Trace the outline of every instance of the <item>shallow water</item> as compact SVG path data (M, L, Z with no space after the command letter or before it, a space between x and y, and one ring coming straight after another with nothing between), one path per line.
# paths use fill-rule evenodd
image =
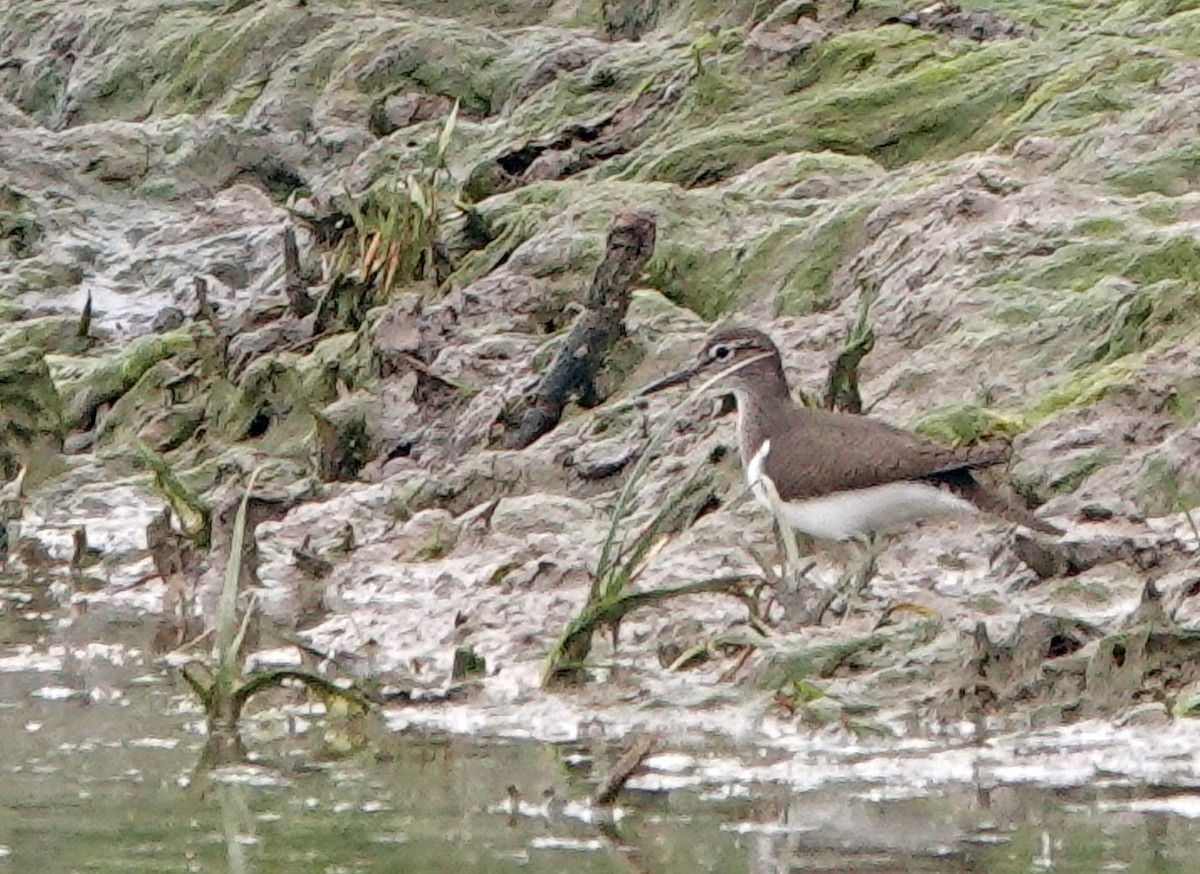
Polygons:
M205 776L195 772L204 737L199 712L176 677L147 657L139 642L149 634L120 610L102 620L103 609L67 621L51 598L20 598L21 587L9 587L0 621L0 765L0 872L240 871L717 872L865 871L878 872L1193 871L1200 795L1189 794L1186 778L1160 790L1127 779L1091 777L1053 788L993 770L986 779L916 781L913 771L877 751L869 768L842 768L837 779L797 780L797 773L830 774L831 755L721 742L675 747L667 741L629 788L610 822L588 803L596 779L620 754L619 744L522 742L449 736L416 728L394 733L377 725L368 752L335 761L321 756L322 721L298 706L274 709L275 721L252 721L246 733L249 745L262 754L261 764ZM1079 741L1059 753L1065 761L1101 754ZM1180 766L1191 772L1196 758L1179 753Z

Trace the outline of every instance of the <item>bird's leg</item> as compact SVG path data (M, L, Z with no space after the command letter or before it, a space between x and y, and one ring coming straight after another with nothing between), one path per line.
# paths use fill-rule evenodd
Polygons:
M749 492L760 486L766 495L776 528L777 540L782 540L785 557L785 570L784 577L787 594L794 594L799 589L805 573L801 570L799 547L796 540L795 531L787 521L784 512L783 503L773 483L767 477L761 477L749 485Z
M782 543L784 558L784 579L786 588L790 594L797 592L804 577L805 569L801 564L801 559L794 529L784 521L777 516L775 521L778 539Z
M859 595L865 590L877 573L877 567L878 559L882 552L884 541L881 536L872 532L857 541L862 556L862 560L850 579L850 594Z
M804 625L820 623L820 615L825 609L819 605L822 599L821 588L809 579L808 574L816 564L812 561L802 562L796 531L786 520L782 513L782 503L772 487L769 491L778 540L782 541L785 563L781 584L774 598L783 610L785 619L793 623Z
M818 607L816 622L820 622L824 614L832 608L837 615L844 617L849 611L851 601L865 590L877 572L877 560L883 544L883 539L873 533L852 538L848 541L851 562L856 552L861 557L857 564L849 564L832 589L828 590ZM842 599L838 605L834 603Z

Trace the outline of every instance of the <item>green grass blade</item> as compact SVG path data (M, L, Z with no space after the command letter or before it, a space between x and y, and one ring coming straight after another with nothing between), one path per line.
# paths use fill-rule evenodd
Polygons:
M245 540L248 505L256 480L263 467L255 468L251 475L235 518L230 551L218 609L217 624L217 671L214 687L214 697L218 700L230 700L234 692L238 670L238 649L241 638L237 613L237 601L242 569L242 556Z
M622 532L624 520L627 514L630 500L657 450L671 432L687 407L723 379L751 364L769 357L765 353L726 368L702 384L672 407L667 418L654 434L633 469L618 497L607 536L598 561L589 600L593 600L600 596L604 578L611 572L614 559L613 551Z

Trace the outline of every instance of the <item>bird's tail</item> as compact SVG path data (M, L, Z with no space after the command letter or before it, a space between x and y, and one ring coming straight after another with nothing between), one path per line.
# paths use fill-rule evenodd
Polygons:
M947 483L956 494L973 504L981 510L1042 533L1059 536L1065 533L1062 529L1039 518L1026 508L1015 505L999 495L993 492L974 479L969 472L963 471L966 475L962 477L956 477Z

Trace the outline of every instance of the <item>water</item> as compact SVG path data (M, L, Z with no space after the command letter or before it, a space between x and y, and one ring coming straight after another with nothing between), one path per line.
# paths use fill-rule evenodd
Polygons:
M1017 785L980 790L966 783L940 786L918 797L903 797L905 788L849 783L805 793L765 782L628 791L610 823L588 804L593 772L606 770L618 751L578 745L488 742L462 738L380 734L364 752L339 762L320 758L320 724L296 716L293 734L258 746L270 754L264 764L201 776L194 771L203 741L197 712L175 681L133 668L122 695L109 701L66 696L74 682L68 672L7 670L0 674L3 779L0 783L0 872L244 871L249 872L464 871L493 872L779 872L812 871L931 872L1193 872L1200 796L1086 786L1060 791ZM661 755L644 785L660 785L692 757L687 750Z
M478 706L462 720L451 705L414 705L359 724L326 720L299 692L282 690L257 699L244 733L257 765L202 775L196 769L204 743L203 714L177 674L147 653L154 623L138 603L138 588L92 600L88 608L55 587L9 579L0 598L0 872L410 872L812 872L1181 872L1197 870L1193 851L1200 836L1199 757L1187 722L1122 734L1106 724L977 744L928 745L916 740L849 749L796 730L774 741L666 736L610 818L588 803L596 782L620 755L624 741L591 738L557 743L503 740L504 722ZM583 698L538 695L538 708L558 708L563 722L579 719ZM477 726L473 737L436 730L437 722ZM361 742L343 759L330 755L354 734ZM603 707L589 717L604 723Z

